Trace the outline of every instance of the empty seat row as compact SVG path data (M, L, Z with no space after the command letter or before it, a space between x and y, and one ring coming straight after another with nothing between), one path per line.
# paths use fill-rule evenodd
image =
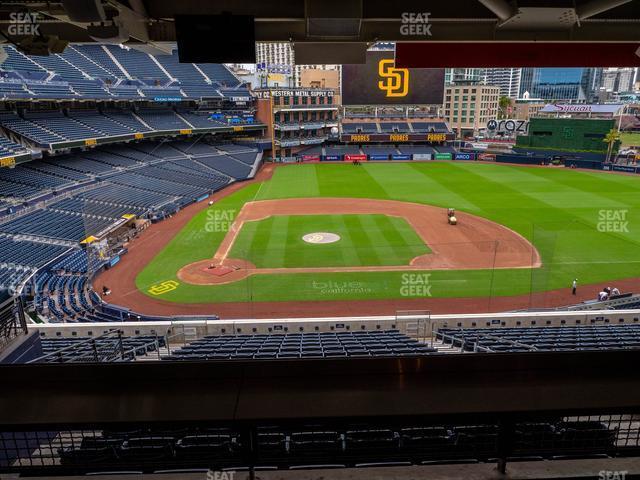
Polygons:
M498 352L535 351L596 350L631 349L640 348L640 324L625 325L546 327L468 329L440 329L437 334L437 338L448 344L470 351Z
M328 464L355 465L366 462L385 463L399 461L418 464L426 461L449 460L488 460L497 457L500 427L495 424L425 424L414 422L398 425L370 424L336 425L324 424L289 426L260 426L254 431L223 427L189 427L176 429L164 428L151 429L139 428L78 432L58 437L56 453L63 465L80 466L113 465L124 466L133 462L140 466L148 462L172 462L176 466L218 466L233 465L250 455L262 465L284 467L298 465ZM557 455L583 456L609 454L613 451L618 431L604 423L592 420L558 420L538 423L515 423L511 447L513 454L525 457L552 458Z
M284 359L307 358L376 357L388 356L395 357L415 356L436 353L436 350L398 332L392 331L360 332L346 332L342 334L291 334L208 336L195 341L175 351L164 359L171 360L199 360Z

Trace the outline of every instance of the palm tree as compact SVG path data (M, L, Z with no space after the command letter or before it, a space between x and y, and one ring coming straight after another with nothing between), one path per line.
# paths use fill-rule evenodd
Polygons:
M612 128L604 137L603 142L607 143L608 147L606 161L609 162L614 145L620 140L620 135L618 131Z

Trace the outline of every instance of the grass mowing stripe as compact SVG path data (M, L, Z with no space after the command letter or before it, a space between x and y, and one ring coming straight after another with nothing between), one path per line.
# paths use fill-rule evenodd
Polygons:
M360 261L355 247L350 237L348 229L342 220L343 215L329 215L330 224L330 228L329 232L336 233L341 236L341 239L335 244L336 265L344 266L355 265L359 265Z
M380 225L385 238L397 257L396 264L408 264L412 258L420 254L415 252L420 251L422 246L421 240L408 223L404 219L395 217L383 216L376 216L375 221ZM428 250L424 247L424 254Z
M363 259L361 265L382 265L386 264L383 258L379 256L376 248L375 241L373 237L376 232L368 232L364 226L363 219L360 215L345 215L345 223L350 230L351 236L359 256Z
M398 265L403 264L402 260L406 253L402 248L397 235L394 235L392 231L393 227L390 223L387 216L381 215L373 215L361 218L361 222L364 229L369 232L372 239L372 247L380 259L384 259L384 263L388 265Z
M256 237L259 226L259 222L251 221L244 222L240 230L237 234L232 247L228 255L231 258L246 258L251 246L251 243Z
M409 248L411 258L420 255L426 254L431 252L431 249L425 244L420 236L414 231L412 227L404 218L388 217L390 222L401 239L402 244Z
M354 166L347 163L345 164L338 164L326 165L331 168L323 168L325 165L316 164L319 191L321 196L338 197L388 198L387 194L377 181L368 173L365 166Z
M267 238L263 239L267 245L266 246L266 256L263 263L275 267L282 267L287 265L287 242L290 216L285 216L275 215L269 232Z
M353 215L335 215L332 217L340 230L344 232L340 247L342 249L344 258L349 258L353 265L358 266L367 264L368 260L368 256L363 247L363 241L361 232L356 228L354 228Z
M584 226L583 234L592 235L607 235L611 241L631 242L635 244L640 245L636 236L617 232L599 232L597 226L600 220L599 210L604 209L618 210L624 208L626 204L612 198L590 193L592 189L586 189L582 192L572 185L575 181L569 182L557 181L573 172L559 171L557 175L550 175L550 171L536 168L518 169L510 165L508 168L514 172L505 181L515 182L513 177L523 179L519 181L529 185L529 196L547 204L551 207L573 217L570 222L580 231L580 225ZM556 200L567 196L575 201L575 206ZM601 209L587 208L579 208L585 205L598 205ZM574 226L567 223L568 228L573 230ZM547 191L537 191L545 186Z
M454 180L463 181L468 185L472 184L483 185L483 190L475 189L473 191L465 189L464 195L473 199L473 201L487 204L485 211L489 213L489 217L507 226L515 225L519 216L517 213L519 205L526 205L536 213L555 210L553 217L557 217L557 213L562 212L564 218L558 218L556 223L563 225L579 217L573 214L571 210L567 210L551 204L540 198L537 192L524 193L512 187L505 181L501 182L494 180L492 173L486 169L470 170L468 166L462 166L458 164L452 164ZM545 219L541 216L540 220L543 224ZM487 191L492 192L491 196L487 195Z
M585 205L601 205L606 208L622 208L624 204L604 191L589 187L591 182L582 182L583 188L577 188L575 179L568 180L563 170L557 175L550 176L546 170L531 168L524 170L518 170L511 167L508 177L510 182L516 182L521 179L522 183L529 183L528 191L537 192L536 187L544 187L544 194L540 191L536 198L553 205L560 203L565 207L579 208ZM512 183L510 187L515 189L516 185ZM571 203L567 203L567 198L571 198ZM496 181L502 176L495 176Z
M252 236L248 237L249 241L245 251L245 255L249 252L251 252L251 257L255 259L255 265L263 265L267 260L269 252L267 252L267 244L266 240L273 227L274 217L267 217L264 221L256 222L257 224L256 228Z
M265 182L265 187L260 192L259 200L283 198L308 197L314 197L320 195L316 170L314 164L306 164L304 165L289 165L281 167L275 169L272 179ZM286 188L281 188L282 185L286 185Z
M572 187L579 190L594 193L600 195L612 195L617 196L621 194L630 193L640 193L640 183L635 184L627 182L620 182L619 180L625 177L622 175L613 175L599 174L596 181L589 181L593 179L588 178L591 172L564 170L557 172L544 169L537 169L533 168L527 170L527 173L545 178L547 181L551 181Z
M450 188L442 182L434 180L434 175L438 175L442 171L441 164L412 163L407 165L411 179L408 183L403 183L400 187L401 193L400 199L405 199L409 201L424 203L448 208L454 205L459 209L470 211L478 211L478 205L465 198L454 189Z

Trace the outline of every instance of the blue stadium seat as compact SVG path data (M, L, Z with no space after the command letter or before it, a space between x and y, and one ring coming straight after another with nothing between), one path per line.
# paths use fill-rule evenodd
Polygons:
M208 336L193 342L172 353L172 357L186 357L197 360L226 359L294 359L298 358L311 359L352 357L356 358L390 356L403 357L435 353L437 351L396 331L378 331L373 333L363 332L355 336L349 332L329 335L317 334L236 335L232 336Z

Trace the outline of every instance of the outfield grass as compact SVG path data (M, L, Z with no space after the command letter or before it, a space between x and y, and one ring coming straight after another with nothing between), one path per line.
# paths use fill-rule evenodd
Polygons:
M624 132L620 134L621 145L624 147L631 146L640 146L640 133L634 133Z
M431 295L438 297L512 295L565 287L577 276L579 284L608 283L615 279L640 276L640 179L629 176L551 168L538 168L458 162L394 163L369 163L357 168L347 164L309 164L277 168L271 181L250 185L219 202L215 208L222 216L235 214L245 202L252 200L304 197L350 197L400 200L454 208L487 218L515 230L531 241L542 255L543 267L538 269L463 271L431 271ZM340 273L283 275L257 275L232 284L216 286L196 286L184 284L163 296L163 300L185 303L196 302L401 298L404 279L401 272ZM154 283L175 279L177 270L187 264L212 257L225 233L206 228L211 215L205 210L196 216L138 276L136 285L144 292ZM332 282L356 282L362 288L327 292L322 286Z
M429 249L404 219L379 214L371 215L275 215L263 220L246 222L237 237L230 253L230 258L241 258L251 261L257 268L328 267L398 265L408 265L411 259L417 256L430 253ZM322 244L310 244L301 239L304 235L316 232L330 232L341 236L340 240L334 243Z

